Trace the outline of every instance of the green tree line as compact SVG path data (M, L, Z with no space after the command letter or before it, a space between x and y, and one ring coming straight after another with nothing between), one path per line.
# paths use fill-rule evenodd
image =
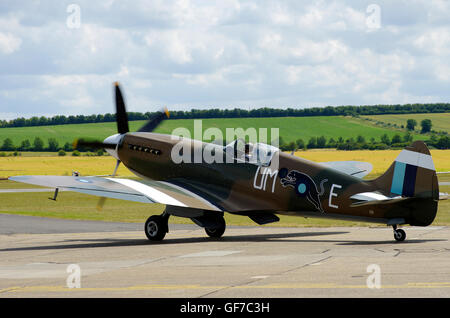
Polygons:
M290 108L283 109L269 108L262 108L249 110L236 108L234 109L192 109L188 111L170 111L170 119L193 119L216 118L277 117L296 117L319 116L342 116L376 115L387 114L426 113L437 113L450 112L450 103L435 103L433 104L416 104L394 105L354 106L336 106L318 107L298 109ZM105 113L107 114L87 115L69 115L71 116L58 115L51 117L44 117L46 116L26 118L22 117L10 120L0 120L0 128L54 125L90 123L109 122L115 121L115 114ZM129 121L138 120L146 120L156 113L152 112L141 113L140 112L128 112Z
M413 139L412 135L408 132L404 135L395 134L391 139L387 134L382 135L379 141L372 137L370 140L365 140L367 139L359 134L356 138L349 138L345 139L342 137L334 138L332 137L328 139L325 136L313 137L306 141L299 139L294 142L285 143L281 137L279 141L281 151L288 151L314 149L335 148L338 150L378 150L403 148L412 143ZM430 139L425 141L427 145L437 149L450 149L450 137L446 135L438 137L436 135L432 135Z
M343 137L331 138L328 139L324 136L312 137L308 140L299 139L288 143L284 141L280 136L279 144L281 150L285 151L328 148L335 148L339 150L356 150L360 149L375 150L379 150L393 148L402 148L410 144L413 140L411 133L407 132L404 136L397 134L390 138L385 134L381 136L379 141L372 137L369 141L363 136L360 135L355 138L344 139ZM10 138L6 138L0 145L0 151L46 151L55 152L61 150L69 152L73 150L72 145L67 142L61 146L55 138L48 138L48 146L44 148L44 143L41 137L35 137L32 142L28 139L23 140L19 145L14 145ZM440 137L433 135L425 142L430 146L439 149L450 149L450 137L446 135ZM84 152L87 149L79 149Z
M72 151L73 149L72 145L67 142L63 145L60 145L58 141L54 138L49 138L47 141L47 146L44 145L43 139L39 137L36 137L31 141L28 139L23 140L19 145L15 145L11 139L9 138L4 139L0 145L0 150L5 151L46 151L55 152L61 149L65 151Z

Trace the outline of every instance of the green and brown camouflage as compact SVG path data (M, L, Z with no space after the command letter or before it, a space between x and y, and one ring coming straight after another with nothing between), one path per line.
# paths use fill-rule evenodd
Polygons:
M399 219L408 224L425 226L431 224L436 214L439 192L437 179L432 161L429 150L423 142L417 141L402 152L407 160L411 155L418 165L396 160L382 176L373 180L364 180L311 161L278 151L278 166L274 168L247 162L226 162L226 147L213 145L216 152L221 152L222 162L207 163L203 161L195 163L193 153L202 153L209 144L182 138L185 148L189 147L191 156L188 162L174 163L172 156L172 150L181 140L172 136L153 133L128 133L118 146L118 156L126 167L140 176L154 180L160 180L183 187L204 198L223 211L247 215L255 213L269 213L349 219L356 219L387 224L391 220ZM391 191L394 182L403 182L406 193L395 193ZM372 193L377 200L362 200L354 195ZM417 155L426 158L428 166L424 166L413 157ZM394 175L396 165L406 168L402 175Z

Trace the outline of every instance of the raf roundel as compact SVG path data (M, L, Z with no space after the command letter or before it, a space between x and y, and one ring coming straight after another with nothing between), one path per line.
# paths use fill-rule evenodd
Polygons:
M303 175L301 176L297 176L296 185L295 189L297 194L303 197L307 195L310 191L311 190L311 186L310 183L312 182L307 176Z
M305 184L304 183L300 183L297 188L298 192L302 194L304 194L306 192L306 188L307 188Z

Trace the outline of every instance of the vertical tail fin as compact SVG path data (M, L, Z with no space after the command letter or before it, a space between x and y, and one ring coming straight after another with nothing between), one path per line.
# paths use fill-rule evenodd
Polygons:
M412 203L408 203L408 207L410 212L409 224L425 226L432 223L437 211L437 202L439 199L439 187L434 164L429 150L423 141L416 141L402 150L394 162L385 173L374 181L377 187L382 190L388 195L416 198Z
M388 170L376 180L380 187L395 196L431 198L438 200L439 192L437 178L434 164L429 150L423 141L415 141L413 144L403 149Z

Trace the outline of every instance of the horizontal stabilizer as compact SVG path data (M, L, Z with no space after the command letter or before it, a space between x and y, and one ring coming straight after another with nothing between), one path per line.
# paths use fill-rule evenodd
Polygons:
M349 198L355 202L350 206L353 207L365 205L374 205L392 203L403 201L407 200L412 198L399 196L389 197L384 195L377 192L366 192L362 193L359 193L354 195Z
M355 177L362 178L367 175L371 172L373 168L372 164L367 162L353 161L334 161L332 162L321 162L320 164L339 171L341 172Z

